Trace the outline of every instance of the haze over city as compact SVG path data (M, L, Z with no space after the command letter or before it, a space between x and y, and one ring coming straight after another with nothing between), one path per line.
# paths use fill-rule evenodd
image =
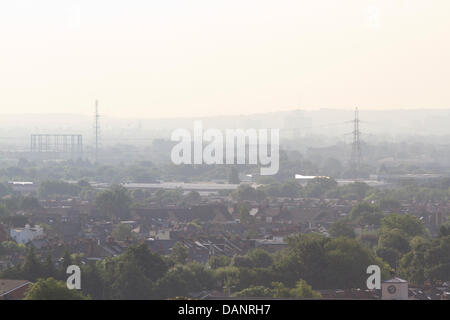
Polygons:
M450 43L445 41L450 25L448 18L450 3L444 0L422 1L418 0L276 1L247 0L239 1L173 0L153 2L145 1L49 1L18 0L0 3L0 31L2 40L0 44L0 113L48 113L91 114L94 100L99 98L105 115L126 118L158 118L247 114L287 110L328 108L351 109L357 106L370 109L407 108L448 108L450 104L450 61L443 58L450 56Z
M302 316L310 301L316 300L310 314L339 316L337 306L343 306L343 315L365 316L343 303L321 308L329 300L450 300L450 41L449 0L145 0L17 0L0 2L0 319L9 305L13 315L36 314L64 316L67 310L83 319L88 313L83 302L57 313L49 304L23 308L6 300L169 300L134 304L90 305L106 319L105 311L125 310L129 314L163 314L165 319L218 319L228 318L289 319L289 315ZM378 303L374 310L382 320L389 312ZM398 307L401 318L418 303Z

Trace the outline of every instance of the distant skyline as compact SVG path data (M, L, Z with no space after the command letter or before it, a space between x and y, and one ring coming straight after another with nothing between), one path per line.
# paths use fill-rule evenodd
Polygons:
M0 114L93 114L95 98L99 100L101 113L106 116L130 118L165 118L252 114L301 109L351 109L357 106L363 109L450 109L450 43L446 40L450 29L450 2L446 0L318 0L314 1L286 0L273 1L263 0L216 1L206 0L126 1L48 0L16 0L0 4Z

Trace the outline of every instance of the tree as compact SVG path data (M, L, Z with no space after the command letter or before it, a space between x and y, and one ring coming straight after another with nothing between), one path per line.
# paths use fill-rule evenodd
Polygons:
M324 196L326 192L328 192L333 189L337 187L337 183L334 179L327 177L317 177L310 181L309 181L307 185L306 184L305 192L308 197L316 198L320 198Z
M220 255L216 256L210 256L208 263L211 268L216 269L222 267L230 266L231 260L228 256L223 255Z
M235 190L231 193L232 198L235 199L239 201L260 201L265 200L266 196L265 192L260 189L255 189L249 185L241 185Z
M3 254L21 254L25 252L26 250L26 248L24 244L19 244L14 241L5 241L0 243L0 255Z
M240 181L237 169L233 167L231 167L230 172L228 178L228 183L233 184L239 184L240 182Z
M365 201L359 203L353 207L350 213L350 219L355 222L362 224L377 226L381 226L381 219L384 217L379 207L374 204L369 203Z
M164 275L168 268L166 263L159 254L154 253L150 251L145 243L135 246L129 247L121 257L121 261L128 261L132 263L142 270L145 276L149 278L151 281L155 281Z
M339 220L332 224L331 228L330 229L330 235L335 238L340 237L356 238L355 237L355 233L353 228L344 220Z
M184 264L186 263L188 256L188 249L182 243L178 242L172 247L170 257L175 263Z
M91 298L88 296L84 296L80 291L76 290L72 290L68 289L66 283L62 281L58 281L53 278L49 278L45 279L40 279L30 287L27 291L25 296L25 300L87 300Z
M135 240L137 239L137 235L136 233L132 231L132 229L129 225L121 223L119 223L114 229L111 234L113 238L120 241L131 240Z
M266 297L273 297L273 290L264 286L252 286L254 285L235 293L234 296L237 297L249 297L253 298Z
M7 209L4 204L0 204L0 221L5 221L7 217L9 217L11 214L10 210Z
M276 298L285 298L292 297L290 288L286 287L283 283L279 282L272 282L273 292L273 297Z
M425 262L426 266L425 271L425 277L430 280L439 280L450 279L450 235L445 237L441 237L437 239L432 240L431 245L425 253Z
M382 247L395 249L397 251L401 254L405 254L405 253L409 252L410 248L408 237L399 229L394 229L382 232L381 232L378 243L378 247Z
M131 199L129 195L127 190L122 186L116 186L118 185L112 187L108 190L106 190L98 194L95 199L95 203L101 213L102 213L116 219L121 219L129 217L129 208L131 203Z
M311 289L313 288L305 281L301 279L296 283L295 289L294 287L291 291L291 295L296 298L307 299L307 298L312 299L318 299L322 297L320 293Z
M379 265L385 275L390 268L378 258L367 248L355 239L345 238L337 238L331 239L315 234L308 234L306 235L299 235L288 238L288 249L280 258L275 260L275 270L284 284L294 283L301 279L306 280L313 288L346 288L363 287L367 278L366 270L368 265L375 264Z
M158 294L157 298L173 298L179 296L188 296L190 292L199 292L203 290L210 289L215 285L213 274L211 270L207 270L204 265L201 265L197 263L191 263L187 265L177 265L170 269L162 278L157 281L156 290L154 291Z
M183 201L186 205L190 205L199 204L197 203L201 200L201 196L199 192L195 191L190 191L186 196L184 196Z
M239 268L251 268L253 267L253 263L249 257L247 256L235 255L232 260L232 265Z
M80 193L81 189L81 184L74 184L62 181L52 180L48 180L40 183L38 189L38 193L40 197L45 198L51 196L57 195L76 196Z
M426 232L425 227L422 221L420 221L417 217L407 214L391 214L384 217L381 221L381 232L385 232L393 229L397 229L404 233L407 237L411 238L417 236L425 236Z
M324 246L325 250L326 262L325 270L321 273L326 281L328 288L361 288L366 286L367 275L366 270L369 265L378 265L384 273L390 268L382 261L374 255L372 251L365 247L355 239L343 238L335 238L327 242Z
M439 232L439 236L441 237L445 237L450 236L450 222L446 222L440 226Z
M12 193L12 191L10 187L6 184L0 183L0 198L1 198Z
M273 297L278 298L287 298L292 297L290 298L307 299L316 299L321 298L321 294L319 292L312 290L312 287L304 280L301 279L296 282L296 287L292 288L285 287L283 283L279 282L272 282L273 290Z
M396 210L400 209L401 205L400 201L397 200L393 198L386 197L386 198L381 199L379 204L381 209L384 210Z
M399 229L380 229L380 234L378 242L378 246L376 250L376 254L385 261L389 263L392 268L397 268L399 259L405 254L410 251L409 239L405 233Z
M241 203L238 209L239 219L240 217L240 223L245 224L250 224L254 222L254 217L250 215L250 213L248 209L244 203Z
M33 282L37 280L39 278L43 276L44 272L43 266L42 266L37 257L33 246L30 246L22 269L23 277L28 280Z
M450 236L445 237L440 237L432 240L428 240L422 237L415 237L410 241L411 251L404 255L400 261L400 273L412 283L416 285L422 285L427 280L431 281L448 279L450 276Z
M110 298L125 300L132 299L136 300L149 299L153 298L153 282L146 275L144 270L138 265L130 261L119 261L115 266L113 281L111 285L112 293L112 297Z
M146 244L142 244L130 247L122 254L116 257L108 258L99 263L99 269L102 276L102 280L105 285L102 293L102 297L116 299L151 299L155 297L155 282L159 279L167 272L168 266L165 260L158 254L152 253L148 248Z
M299 197L302 191L302 187L301 186L298 182L294 181L287 181L283 183L282 183L279 188L279 192L280 196L285 197L294 198Z
M430 245L426 239L422 237L415 237L410 241L411 251L406 254L400 259L399 264L399 275L407 279L411 284L418 285L423 285L425 278L425 266L426 268L425 254L428 249Z
M251 262L253 267L266 268L272 265L273 263L273 259L269 252L265 250L261 249L253 249L247 253L247 257L249 258Z
M380 210L376 205L363 201L354 206L350 212L350 216L352 220L354 220L364 215L365 214L370 214L375 213L380 211Z
M324 282L324 273L329 270L325 270L327 263L326 258L325 243L329 240L325 237L315 234L301 234L292 236L287 239L288 245L287 251L276 262L276 271L280 276L284 283L294 283L300 279L304 279L314 287L327 286Z
M31 197L24 197L21 203L21 209L27 211L34 212L38 211L42 209L42 207L39 202L37 198Z
M66 248L63 254L61 268L59 272L60 274L60 279L65 279L67 274L67 268L71 265L73 264L72 258L67 248Z
M44 273L46 278L52 277L56 276L56 269L54 265L50 251L48 252L43 268L44 266Z
M89 295L94 299L104 299L105 297L106 284L104 282L101 271L100 271L95 262L87 264L82 270L83 282L82 290L85 295Z

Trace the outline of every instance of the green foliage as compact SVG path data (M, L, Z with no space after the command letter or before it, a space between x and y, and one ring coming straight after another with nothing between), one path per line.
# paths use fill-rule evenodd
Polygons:
M359 218L365 214L369 214L379 212L380 210L377 206L364 201L363 201L354 206L351 211L350 214L351 219L355 220L355 219Z
M228 183L233 184L239 184L240 182L238 171L233 167L231 167L230 170L230 172L228 176Z
M63 181L57 180L47 180L40 183L38 189L38 193L40 197L44 198L57 195L72 196L78 196L80 192L82 187L79 183L77 184L68 183Z
M305 188L305 194L307 197L318 198L323 198L327 192L331 191L332 190L337 187L337 183L334 179L327 177L318 177L308 182L308 183Z
M425 278L432 280L439 280L450 279L450 236L447 236L432 240L429 250L426 251L424 256L426 264L425 265Z
M426 236L426 230L424 224L418 218L411 215L405 214L391 214L384 217L381 221L381 233L384 233L394 229L397 229L404 233L406 236L411 238L417 236Z
M389 266L387 266L373 254L370 250L354 239L344 238L337 238L331 240L324 245L327 264L323 273L328 280L328 284L333 288L360 288L365 287L367 276L366 270L369 265L379 265L381 269L387 270Z
M441 237L445 237L450 236L450 222L446 222L440 226L439 232L439 236Z
M296 287L290 290L290 295L293 297L303 299L309 298L310 299L317 299L321 298L321 294L318 292L314 291L310 285L305 281L301 279L296 283Z
M379 202L379 205L381 210L394 211L400 209L401 205L400 201L396 199L388 197L384 197L386 198L382 198Z
M234 294L235 297L243 297L258 298L262 297L285 298L310 299L316 299L321 298L321 293L314 291L310 285L305 281L301 279L295 283L297 285L293 288L286 287L283 283L279 282L272 282L272 288L268 288L264 286L255 286L253 285Z
M200 202L201 198L201 196L199 192L195 191L191 191L184 196L183 197L183 203L188 206L197 204Z
M253 249L248 252L247 255L251 262L253 267L265 268L270 267L273 263L273 259L272 255L267 252L266 250L260 249Z
M6 219L7 218L11 216L11 212L4 204L0 204L0 221L5 221Z
M359 201L363 200L371 189L366 183L360 182L356 182L342 186L338 186L326 192L325 195L328 198L337 198L351 200L359 200Z
M187 262L188 254L188 250L186 246L179 242L178 242L172 247L170 257L175 263L181 264L185 264Z
M44 275L46 278L54 276L56 273L57 272L53 261L50 252L48 252L46 259L43 265L44 273Z
M347 221L343 220L338 220L340 221L337 221L331 226L329 231L331 236L335 238L340 237L356 238L355 237L355 233L353 228Z
M160 298L167 298L179 296L187 296L192 292L199 292L208 288L211 288L215 284L214 273L210 270L206 269L205 266L197 263L190 263L187 265L177 265L169 270L156 284L156 290Z
M363 287L367 278L366 267L372 264L378 264L385 274L390 268L373 254L369 249L364 247L361 243L354 239L344 238L339 238L331 239L314 234L292 236L288 239L289 247L280 259L276 259L276 272L281 278L283 283L292 283L297 281L302 278L315 288L342 288Z
M38 211L42 209L42 207L39 202L37 198L33 197L27 197L29 196L25 197L24 197L21 202L21 209L26 211L33 212Z
M120 241L130 240L135 240L137 239L137 235L134 231L133 233L131 226L127 225L128 224L119 223L114 229L111 234L113 238Z
M171 190L165 190L161 189L156 191L151 199L152 201L156 201L160 203L161 205L166 204L177 204L183 200L183 192L181 189Z
M24 253L26 250L26 248L24 244L19 244L13 241L5 241L0 243L0 255L19 254Z
M288 180L282 183L272 183L259 187L258 189L266 194L271 197L279 197L296 198L301 196L303 190L300 184L294 180Z
M87 300L91 298L88 296L84 296L80 291L68 289L65 282L61 281L58 281L53 278L48 278L46 279L40 279L29 288L26 293L25 300Z
M12 189L6 184L2 183L0 183L0 198L4 197L13 193Z
M34 247L32 245L28 250L24 265L23 266L22 273L26 279L33 282L44 275L44 272L43 267L35 253Z
M219 255L217 256L210 256L208 263L211 268L215 269L223 267L229 266L231 262L231 259L228 257L223 255Z
M254 285L235 293L234 296L237 297L254 297L252 298L259 297L273 297L273 290L264 286L252 286Z
M115 299L149 299L154 297L154 285L157 280L163 277L168 269L167 264L161 256L150 251L145 243L139 245L130 247L120 256L105 259L99 265L99 269L102 275L102 279L106 285L103 295L106 299L110 298Z
M254 188L250 186L245 184L241 184L238 188L231 193L231 197L236 200L239 201L261 201L265 199L266 195L262 190L258 189L254 189Z
M390 248L394 249L401 254L407 253L410 249L408 238L402 230L398 229L390 229L392 230L387 230L381 233L379 240L378 247Z
M149 299L153 299L153 281L146 275L151 271L146 269L132 262L121 259L114 265L112 274L108 275L107 282L111 281L110 294L110 298L125 300L132 299L136 300Z
M359 203L353 207L350 213L350 219L355 222L361 224L368 225L372 225L377 227L381 225L381 220L383 216L380 209L377 205L373 204L364 201Z
M400 274L409 280L413 285L423 285L426 279L431 281L449 279L450 275L450 236L446 236L431 240L428 240L422 237L415 237L410 241L411 251L403 256L400 261Z
M158 279L166 272L167 268L166 262L162 258L161 256L157 254L150 251L145 243L136 246L130 247L121 257L122 260L128 261L141 269L146 277L148 277L152 282Z
M131 198L128 193L128 192L124 187L115 185L117 186L112 186L109 190L105 190L97 195L95 199L95 204L102 214L104 214L113 218L117 218L121 219L129 217L129 209L131 202Z
M100 269L97 265L97 263L92 262L82 267L82 290L85 295L89 295L93 299L105 299L106 283L104 282L103 275Z
M250 215L250 213L248 209L244 203L241 203L238 208L238 212L240 220L240 223L248 225L254 223L254 217Z

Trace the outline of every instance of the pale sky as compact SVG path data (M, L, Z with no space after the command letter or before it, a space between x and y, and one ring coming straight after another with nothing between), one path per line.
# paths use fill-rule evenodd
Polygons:
M260 113L293 109L342 108L450 108L450 1L446 0L219 0L120 0L15 0L0 2L0 113L67 113L92 114L95 99L99 98L101 114L122 117L170 117Z

